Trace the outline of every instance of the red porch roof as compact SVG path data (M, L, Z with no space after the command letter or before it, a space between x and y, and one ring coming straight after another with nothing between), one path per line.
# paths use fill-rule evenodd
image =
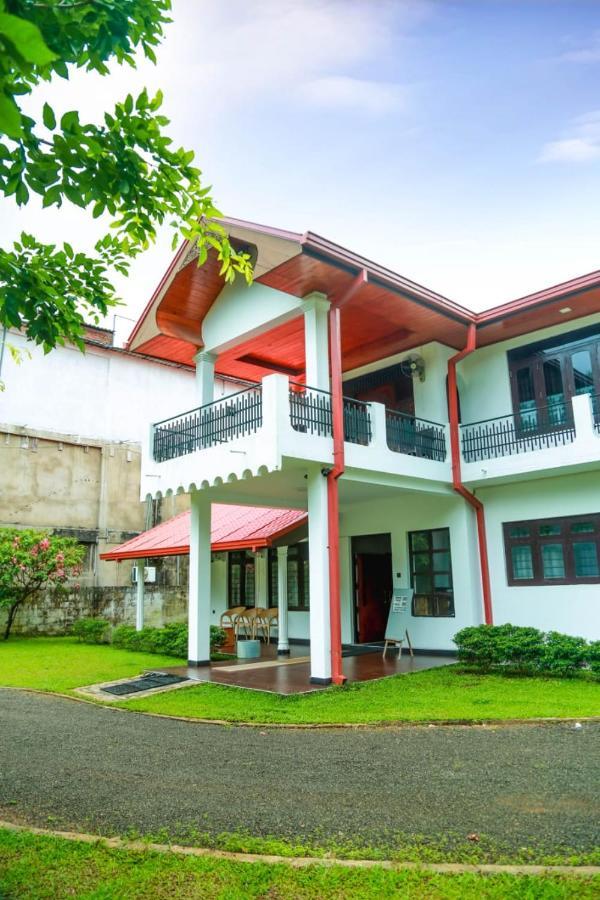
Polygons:
M217 551L247 548L257 549L271 546L275 541L305 524L308 514L302 510L240 506L224 504L212 504L212 550ZM190 511L185 511L124 543L111 551L101 554L102 560L116 560L188 554L190 543Z

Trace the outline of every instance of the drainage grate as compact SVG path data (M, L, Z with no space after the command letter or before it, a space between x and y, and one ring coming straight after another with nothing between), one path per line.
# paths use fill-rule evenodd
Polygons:
M140 692L162 687L165 687L190 680L188 678L174 675L159 673L148 673L148 674L134 680L102 688L103 691L116 695L122 695Z

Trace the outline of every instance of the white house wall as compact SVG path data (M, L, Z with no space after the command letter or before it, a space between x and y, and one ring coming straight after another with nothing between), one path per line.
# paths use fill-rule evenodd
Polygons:
M454 591L455 618L407 617L408 629L414 646L420 649L455 650L452 638L460 628L482 622L481 593L473 514L462 498L450 496L444 497L397 491L389 500L356 504L341 512L340 533L347 542L341 558L344 641L352 639L353 597L353 585L350 547L351 537L371 534L390 533L392 548L393 587L408 587L410 583L408 548L408 535L410 531L449 527Z
M512 485L480 488L477 493L484 504L488 537L488 549L495 624L510 622L515 625L532 626L544 630L555 630L596 640L600 639L600 584L574 585L509 586L507 580L502 526L504 522L593 513L600 513L600 477L596 471L564 477L524 482Z

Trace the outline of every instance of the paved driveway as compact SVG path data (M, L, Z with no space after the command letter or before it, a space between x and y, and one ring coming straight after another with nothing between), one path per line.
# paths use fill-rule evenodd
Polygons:
M567 725L490 727L420 727L343 730L266 730L202 725L121 712L53 697L0 689L0 816L42 825L76 828L118 833L133 828L143 833L165 828L175 833L190 827L212 832L249 830L255 834L288 837L332 836L336 838L387 842L395 832L434 837L483 833L500 845L588 849L599 843L600 724L586 724L580 732Z

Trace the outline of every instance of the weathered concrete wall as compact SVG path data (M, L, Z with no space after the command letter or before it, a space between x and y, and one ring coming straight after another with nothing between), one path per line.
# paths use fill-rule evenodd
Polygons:
M43 635L56 635L66 633L77 619L87 617L107 618L113 625L126 624L135 624L135 587L90 587L58 597L46 596L19 610L13 628L13 634ZM146 586L145 597L145 625L159 627L167 623L187 620L187 587ZM6 618L5 612L0 612L0 630L4 626Z

